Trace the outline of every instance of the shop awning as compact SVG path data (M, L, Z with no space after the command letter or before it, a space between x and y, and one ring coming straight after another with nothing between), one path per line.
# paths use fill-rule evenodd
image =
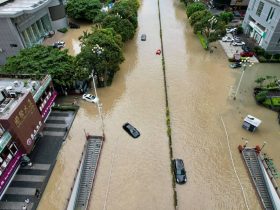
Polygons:
M6 131L2 136L0 139L0 154L6 146L10 140L12 136L11 135L10 133Z

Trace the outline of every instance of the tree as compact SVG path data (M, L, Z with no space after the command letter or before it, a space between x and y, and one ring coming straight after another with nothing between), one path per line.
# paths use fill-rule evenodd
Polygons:
M231 20L232 22L232 20L234 16L232 12L223 12L219 14L218 19L225 22L227 25Z
M79 72L75 71L74 64L74 58L67 54L67 50L61 51L52 47L48 46L37 45L33 47L21 50L19 54L15 56L8 58L6 63L1 70L3 73L34 74L51 74L54 84L65 87L67 86L71 86L73 82L77 79L83 79L89 76L83 71Z
M258 84L259 84L260 87L264 86L263 85L263 83L266 79L262 77L259 78L254 81Z
M197 11L193 13L190 17L190 24L193 26L195 23L200 21L205 18L209 19L213 16L212 15L208 10L199 10L201 11Z
M110 13L115 15L119 15L123 18L129 20L133 25L135 29L136 29L138 25L137 16L137 7L135 11L135 5L134 7L131 3L129 4L125 1L119 1L117 2L116 2Z
M119 65L124 59L121 48L122 46L121 36L116 33L113 29L108 28L106 29L93 29L93 33L85 33L81 40L82 44L81 53L77 55L76 60L76 65L78 69L86 70L89 75L93 69L98 80L98 85L99 87L103 85L101 81L104 80L105 85L110 83L116 71L119 70ZM100 46L103 50L102 54L93 53L92 49L97 45Z
M194 13L198 11L206 10L206 6L202 3L198 2L199 3L192 3L187 5L187 7L186 12L188 17L189 17Z
M121 35L122 39L124 42L132 38L134 38L133 37L135 33L135 29L131 22L128 21L130 20L124 19L119 15L108 15L101 23L102 27L105 28L110 28L114 29L117 33Z
M96 16L101 12L102 5L99 0L68 0L67 3L66 7L66 11L69 17L71 17L75 19L87 20L88 21L93 21Z

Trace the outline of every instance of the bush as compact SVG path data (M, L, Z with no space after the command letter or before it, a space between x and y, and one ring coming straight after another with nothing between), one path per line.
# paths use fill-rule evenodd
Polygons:
M66 28L67 27L56 30L62 33L65 33L69 30Z
M273 58L269 61L272 63L280 63L280 59L277 59Z
M259 47L255 47L254 49L254 53L255 52L257 56L264 56L265 52L265 50L263 48Z
M267 59L263 56L258 56L258 58L259 62L264 63L268 62L267 61Z
M279 60L280 58L280 54L274 54L273 57L273 59L275 59Z
M197 35L199 39L201 44L205 50L208 50L208 46L206 38L199 32L198 31Z
M242 26L238 26L236 32L238 35L243 34L243 30Z
M264 55L264 57L268 60L270 60L272 56L270 53L265 52Z
M261 103L265 101L268 93L268 91L260 91L256 96L256 98L257 102Z

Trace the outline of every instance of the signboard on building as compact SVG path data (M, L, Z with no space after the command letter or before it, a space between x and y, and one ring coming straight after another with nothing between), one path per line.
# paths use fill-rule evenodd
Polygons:
M9 130L15 138L15 139L19 141L26 153L30 152L32 148L34 143L33 139L34 139L36 134L42 129L42 120L43 122L41 115L38 110L34 101L31 93L28 93L26 97L20 102L20 104L14 111L8 119L10 126ZM29 138L33 141L28 140Z

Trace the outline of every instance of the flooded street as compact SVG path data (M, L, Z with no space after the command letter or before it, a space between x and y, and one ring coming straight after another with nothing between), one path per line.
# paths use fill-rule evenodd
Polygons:
M217 42L213 44L217 47L212 54L203 50L198 40L187 23L184 6L176 0L160 0L162 29L172 133L173 151L174 158L180 158L184 160L188 178L186 185L176 185L178 200L178 209L246 209L245 202L231 163L225 130L222 121L224 121L236 169L244 188L249 208L256 210L261 209L257 195L237 148L238 144L244 144L245 140L249 141L248 146L262 145L266 141L265 151L272 157L277 167L280 168L279 139L279 127L276 113L256 105L252 92L255 79L262 75L271 75L280 76L279 64L258 64L246 69L236 100L232 100L232 92L237 86L242 70L229 69L226 55ZM138 14L139 26L134 39L125 44L124 51L125 60L110 87L97 90L103 106L106 139L101 156L92 194L89 209L98 210L106 209L111 210L166 210L174 209L172 183L165 112L165 97L161 56L156 56L155 52L160 46L158 11L158 2L154 0L143 0ZM101 124L96 105L80 100L80 108L67 139L60 152L57 162L38 208L39 210L50 209L58 210L65 209L85 140L84 131L93 135L102 135ZM253 134L241 128L243 119L248 113L262 120L260 128ZM61 37L68 48L70 41L74 47L69 53L74 55L79 51L77 39L81 33L80 29L73 35L71 30ZM139 139L133 139L121 128L125 122L129 122L141 132ZM140 42L141 33L147 34L147 42ZM61 101L72 103L74 98L69 96ZM84 26L86 30L91 26Z

